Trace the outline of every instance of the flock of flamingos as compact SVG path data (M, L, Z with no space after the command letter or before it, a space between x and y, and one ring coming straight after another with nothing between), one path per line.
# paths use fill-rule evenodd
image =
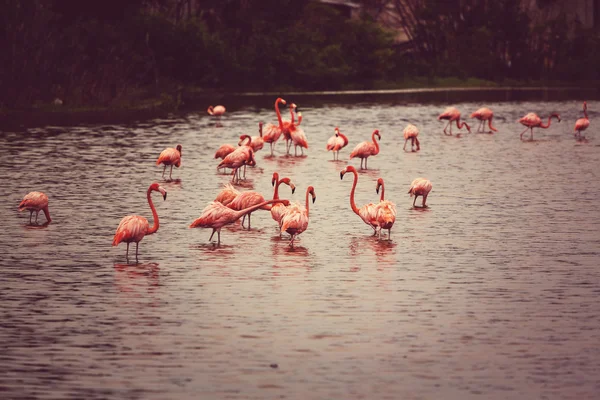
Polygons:
M290 247L295 239L309 227L309 195L315 202L316 196L314 186L308 186L304 205L279 198L279 187L282 183L290 187L293 195L295 188L289 177L281 177L275 171L272 178L274 192L272 200L266 200L263 195L255 191L240 192L231 184L226 184L214 200L204 208L200 217L191 223L190 228L212 228L209 242L217 232L217 245L220 244L220 233L223 226L234 223L242 217L242 228L247 217L250 230L251 213L259 209L270 211L272 217L279 226L280 234L287 232L290 236ZM255 153L263 148L268 142L273 156L273 145L283 136L286 143L286 154L290 153L293 144L295 156L299 147L302 155L308 146L307 138L301 126L302 115L293 103L289 105L291 121L283 121L280 111L280 105L286 105L286 101L278 97L275 102L276 124L259 124L259 136L242 135L237 147L226 143L215 152L215 159L222 159L216 169L232 169L232 183L236 183L245 176L245 166L256 166ZM384 182L382 178L377 180L376 192L381 191L379 203L371 203L358 207L355 203L354 197L358 176L356 168L348 165L340 173L341 180L349 172L353 174L353 184L350 195L350 207L381 239L382 231L387 230L389 240L396 216L396 204L384 198ZM137 262L139 242L147 235L155 233L159 228L159 219L151 197L153 191L159 192L165 201L168 193L157 183L152 183L147 191L147 197L154 221L152 227L145 217L134 215L126 216L119 223L111 245L116 246L122 242L127 243L126 259L130 243L135 242ZM41 192L31 192L25 196L18 207L19 211L30 210L29 225L33 215L36 211L35 223L37 224L39 212L43 210L48 224L51 220L48 208L48 196ZM360 169L367 169L367 159L380 153L377 139L382 140L378 129L372 131L371 140L358 143L348 158L361 158ZM155 164L164 166L162 176L165 177L166 168L170 166L169 179L172 179L172 169L181 165L182 146L177 144L176 148L168 148L161 152ZM561 119L557 113L550 114L546 125L536 113L529 113L518 121L527 128L520 135L520 139L530 129L530 140L533 140L533 127L549 128L552 118ZM452 135L452 124L454 121L459 130L465 127L471 132L469 125L461 119L460 111L450 106L437 119L448 121L443 131L447 135ZM423 177L412 181L408 193L414 197L413 208L418 196L422 196L422 207L426 207L426 199L432 188L431 182ZM348 139L336 126L334 135L327 141L326 149L332 152L334 160L339 160L339 153L348 143ZM487 121L490 134L498 130L492 125L493 113L489 108L481 108L470 115L479 121L478 132L484 132ZM404 149L411 141L411 151L419 151L418 128L410 123L403 131L405 140ZM582 139L582 133L590 124L587 113L587 103L583 102L584 117L576 121L574 132L575 138ZM208 107L208 113L219 118L225 113L225 106Z

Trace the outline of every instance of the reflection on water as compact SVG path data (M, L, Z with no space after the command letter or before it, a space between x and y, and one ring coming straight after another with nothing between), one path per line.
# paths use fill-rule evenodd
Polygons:
M597 348L600 234L598 213L600 146L592 127L580 141L571 132L582 111L579 102L460 102L441 92L438 104L422 104L385 96L376 102L344 98L339 104L319 98L286 98L302 107L309 146L305 157L285 156L284 143L277 144L272 158L267 146L256 155L257 167L248 169L237 190L257 190L270 199L272 172L291 178L297 188L295 195L283 189L279 196L304 204L306 186L313 185L319 197L310 207L310 223L293 248L266 210L253 213L251 231L237 223L223 228L221 247L207 241L212 230L187 228L232 176L216 171L215 150L222 144L236 142L241 132L254 132L257 121L275 122L271 98L260 108L234 104L217 124L202 111L127 124L58 126L2 132L0 143L7 157L0 161L2 176L11 176L1 193L4 228L0 233L3 253L0 278L3 318L0 333L3 398L211 398L254 399L274 398L523 398L583 399L596 397L600 355ZM339 173L348 163L358 167L360 160L348 160L350 150L377 127L382 132L381 153L369 159L369 170L360 171L355 203L377 202L376 179L384 177L386 198L394 202L398 211L390 240L379 240L349 207L350 182L340 180ZM124 246L111 247L112 237L122 216L133 214L151 217L145 194L150 182L159 182L168 192L167 200L156 203L161 229L140 242L138 264L127 264ZM448 105L454 105L466 116L484 104L494 110L497 134L445 136L437 116ZM28 225L29 216L16 211L22 196L33 190L47 192L53 219L50 225ZM534 132L534 141L519 141L519 118L528 112L546 113L550 109L559 110L564 122ZM160 151L177 143L185 148L176 180L164 181L155 162ZM414 207L407 191L414 177L425 176L434 183L425 208ZM334 162L324 146L335 126L340 126L351 142ZM409 121L418 126L421 152L403 152L402 131ZM591 123L599 118L600 104L588 100Z

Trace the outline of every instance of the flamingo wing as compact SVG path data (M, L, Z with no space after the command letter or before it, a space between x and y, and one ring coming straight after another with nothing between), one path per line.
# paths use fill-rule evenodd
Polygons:
M181 156L180 152L176 149L172 148L167 148L161 152L156 162L156 165L160 165L162 163L166 165L173 165L179 168L181 160Z
M337 137L334 135L328 139L326 146L326 150L329 151L334 150L335 152L335 148L337 141L338 137Z
M216 152L214 157L215 159L219 158L223 159L229 154L233 152L236 148L232 145L228 144L223 144L225 145L220 146L218 150Z
M351 153L350 155L350 159L354 158L355 157L364 158L369 156L375 151L373 143L368 141L365 141L358 144Z
M390 229L395 222L397 212L396 211L396 207L394 203L388 200L384 200L376 205L376 220L379 227L386 229Z
M306 216L305 210L301 211L297 209L293 209L285 214L282 218L281 223L281 232L287 232L290 234L295 235L299 234L303 232L307 229L308 225L308 216Z
M282 131L279 125L270 124L266 124L263 128L263 140L268 143L273 143L277 141L280 137L282 133Z
M143 217L134 215L124 217L120 222L113 239L112 245L115 246L122 242L130 243L131 242L139 242L146 234L149 228L149 224L147 219Z
M226 205L227 205L232 202L235 198L237 196L241 193L236 189L229 183L227 183L219 193L217 196L214 201L220 202L221 204Z
M252 136L251 139L251 146L254 152L255 152L262 149L264 146L264 141L263 137L259 136Z
M304 148L308 148L308 145L306 136L302 128L295 126L292 127L294 128L290 128L290 134L291 138L294 143L295 144L300 146Z
M539 116L537 114L533 113L528 113L518 121L524 125L529 127L533 127L537 126L541 124L541 120Z
M460 112L454 107L447 107L444 112L438 116L438 120L444 119L448 119L452 120L460 118Z
M404 138L407 139L411 138L412 137L417 137L419 133L418 128L415 126L411 124L409 124L403 131Z
M359 215L364 222L369 225L373 227L377 227L377 209L376 205L372 203L368 203L359 209Z
M18 208L19 212L27 209L40 210L48 206L48 197L44 193L40 192L29 192L23 199L20 203Z
M590 124L590 123L589 119L585 118L581 118L577 120L575 126L575 131L582 131L588 128Z

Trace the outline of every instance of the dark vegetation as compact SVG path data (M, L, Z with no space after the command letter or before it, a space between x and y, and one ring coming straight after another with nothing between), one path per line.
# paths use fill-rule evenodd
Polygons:
M600 62L600 37L560 18L542 26L531 26L528 16L521 11L518 0L475 1L443 0L363 0L363 16L358 19L344 18L334 7L308 0L0 0L0 108L10 109L46 106L58 97L71 107L150 107L155 104L177 107L185 91L265 91L390 88L408 86L424 82L430 86L444 78L478 78L492 84L512 84L530 81L597 81ZM373 22L373 16L391 4L408 22L405 28L413 46L395 46L392 33Z

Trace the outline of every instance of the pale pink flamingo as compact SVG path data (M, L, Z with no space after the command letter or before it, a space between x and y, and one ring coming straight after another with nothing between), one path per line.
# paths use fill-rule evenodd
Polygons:
M251 139L251 146L252 148L255 153L260 150L264 147L263 130L263 124L264 124L261 120L259 123L259 136L252 136Z
M388 230L388 239L391 239L391 229L395 223L396 215L396 207L394 203L384 198L384 183L383 178L378 178L376 189L376 191L378 194L381 187L381 193L380 202L376 206L376 218L377 224L379 228L379 236L381 239L381 232L384 228Z
M297 156L297 148L300 147L301 149L301 155L303 155L303 149L308 147L307 139L305 134L303 130L299 125L302 120L302 114L298 112L299 123L297 124L292 123L288 130L291 138L290 145L290 149L292 144L294 144L295 150L295 156Z
M214 106L214 108L211 104L207 110L208 114L212 116L216 116L218 120L219 119L220 119L223 114L225 113L226 109L224 106L220 105Z
M233 187L230 183L228 183L223 186L223 189L219 192L217 196L214 200L219 202L226 206L232 202L232 201L241 193Z
M273 144L278 141L284 129L283 123L280 112L279 108L279 104L285 105L286 101L281 98L277 98L275 102L275 109L277 116L278 121L278 125L270 124L265 124L263 131L263 139L265 143L269 143L271 148L271 156L273 156Z
M289 200L270 200L239 211L233 210L216 201L211 202L202 212L201 216L194 221L192 223L189 227L192 228L212 228L213 230L209 240L210 242L215 232L218 233L218 244L220 244L220 232L222 227L226 225L236 223L234 222L245 215L269 204L280 202L284 204L289 204Z
M157 182L150 185L147 191L147 199L152 212L154 222L152 227L150 227L147 219L143 217L135 215L126 216L120 221L113 239L112 246L116 246L121 242L127 243L126 259L128 256L129 243L136 242L136 262L138 258L138 246L140 241L147 235L155 233L159 228L159 220L158 215L151 198L151 191L157 191L161 193L165 201L168 193Z
M256 165L252 149L248 146L240 146L233 152L228 155L221 161L217 167L217 169L226 168L230 168L233 170L232 175L232 181L238 182L240 179L239 175L238 170L241 166L250 165Z
M408 192L411 198L414 195L413 207L416 207L415 204L418 196L422 196L422 208L426 208L426 200L428 195L432 188L432 183L428 179L424 178L415 178L412 182Z
M328 139L326 147L327 151L332 151L333 156L333 160L335 161L339 160L339 151L343 148L348 145L348 139L345 135L341 133L337 126L334 130L335 134Z
M364 162L364 169L367 169L367 160L369 156L376 155L379 153L379 145L375 138L376 135L380 141L381 137L379 132L377 129L372 132L372 142L365 141L358 144L350 154L350 159L356 157L361 158L361 169L363 169L363 160Z
M420 151L420 143L417 137L419 133L419 131L417 127L412 124L408 124L404 129L403 131L403 135L405 139L403 150L405 150L406 145L409 139L411 142L411 151L415 152L414 147L415 143L417 147L416 151Z
M376 216L376 205L372 203L368 203L360 208L357 207L355 201L355 190L357 185L358 179L358 174L354 166L348 166L340 172L340 179L343 179L345 173L350 172L354 173L354 179L352 188L350 194L350 204L353 211L368 225L374 230L374 235L377 234L377 230L378 226Z
M237 148L230 144L222 144L216 152L214 158L219 159L217 158L223 159L228 155L234 151Z
M266 200L262 194L258 192L254 191L244 191L235 197L233 201L228 204L227 207L237 211L253 206L257 204L264 203ZM248 229L251 229L251 215L253 211L250 211L243 217L242 222L242 227L244 227L244 222L247 215L248 218ZM270 211L272 207L271 205L264 205L259 209Z
M238 143L238 146L247 146L251 148L253 152L255 152L254 147L254 137L252 137L248 136L250 135L244 134L240 136L240 139ZM243 174L243 178L246 179L246 165L244 165ZM262 147L262 143L261 141L261 145L259 149L263 148Z
M587 104L584 100L583 107L584 118L581 118L576 121L574 131L577 138L581 138L581 132L585 130L589 127L590 123L587 113Z
M307 229L309 222L309 194L311 195L313 204L316 201L316 195L313 186L309 186L306 191L305 207L301 207L297 202L295 206L290 206L285 214L281 217L281 232L287 232L291 237L290 246L293 246L295 238Z
M295 191L295 186L288 177L283 178L279 179L279 176L277 172L273 172L272 183L274 189L273 200L279 199L278 188L279 190L279 185L283 183L290 186L293 195ZM273 219L277 222L279 227L281 226L281 219L283 215L286 211L286 206L280 203L272 205L271 210L271 215Z
M548 117L548 121L546 125L543 124L541 118L537 114L533 113L529 113L519 120L521 124L527 127L520 135L521 141L524 133L528 130L530 130L530 140L533 140L533 128L536 127L547 129L551 124L551 118L554 117L556 118L558 122L562 122L558 113L553 113Z
M496 128L492 126L493 115L494 115L492 110L486 107L482 107L476 111L471 114L470 118L475 118L479 120L479 125L477 131L479 133L485 133L484 130L485 122L487 121L491 133L493 132L497 132Z
M43 211L47 220L46 224L48 224L52 221L49 213L48 204L48 199L47 195L42 192L31 192L26 195L20 203L17 210L21 212L25 210L31 211L30 212L29 224L31 224L31 220L33 212L36 211L36 217L35 222L37 225L38 216L40 211Z
M170 171L169 180L172 180L172 172L173 166L179 168L181 164L182 145L178 144L175 148L168 148L162 151L159 156L156 162L156 165L164 164L163 172L162 176L164 179L164 175L167 166L171 166Z
M462 129L463 126L465 126L470 134L470 129L469 125L465 122L460 121L461 114L459 110L454 107L447 107L443 113L438 116L438 120L448 120L448 124L444 128L443 132L447 135L452 135L452 122L455 121L458 129ZM448 126L450 126L449 133L445 132Z

